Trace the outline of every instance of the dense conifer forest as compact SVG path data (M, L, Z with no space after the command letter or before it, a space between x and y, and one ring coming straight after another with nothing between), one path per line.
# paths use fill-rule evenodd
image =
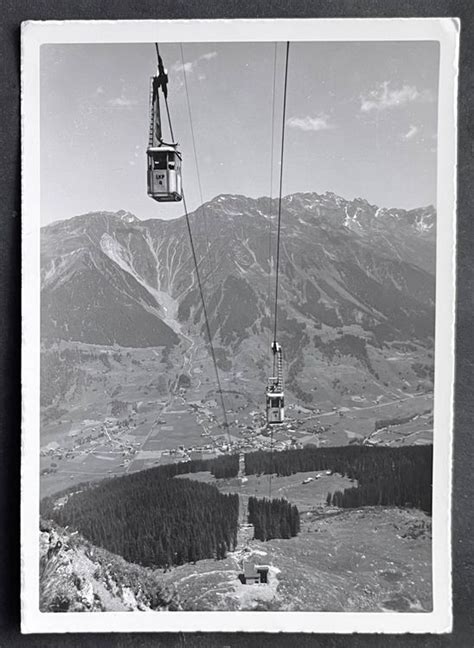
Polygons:
M239 454L233 454L231 455L225 455L212 460L208 460L209 467L207 469L217 478L228 478L237 477L239 470Z
M276 538L282 538L287 539L297 535L300 530L300 522L298 509L295 505L291 505L286 499L258 499L254 497L250 497L248 503L248 522L254 525L254 532L255 538L264 541Z
M397 448L360 446L351 445L342 447L296 449L275 453L261 451L245 454L245 466L246 474L267 474L273 472L279 475L289 475L298 472L328 469L358 481L358 486L334 494L328 503L347 508L369 505L393 505L419 508L431 514L432 500L432 446L409 446Z
M210 460L196 460L165 465L100 482L73 486L63 492L66 502L56 506L60 494L41 500L41 516L54 520L61 526L71 526L95 544L123 556L126 560L146 566L166 567L207 558L225 558L226 552L235 548L238 528L239 498L237 494L222 494L214 485L172 477L208 470L217 478L236 477L239 469L239 455L229 455ZM245 474L275 473L282 476L305 471L331 470L358 481L358 486L328 494L327 503L340 507L359 507L367 505L389 505L417 507L431 514L432 484L432 446L409 446L400 448L359 446L351 445L331 448L307 448L273 453L262 451L245 454ZM298 509L285 500L262 500L252 497L249 501L249 522L254 525L256 539L289 538L299 533L300 523Z
M175 475L205 469L197 462L183 462L159 467L129 475L108 480L81 490L76 487L63 506L55 508L54 501L58 497L42 500L42 516L54 520L63 527L69 526L77 530L93 543L122 556L128 561L147 566L165 567L208 558L224 558L227 551L235 548L238 527L239 505L238 494L221 494L215 486L185 479L171 479ZM226 473L232 462L217 462L216 468Z
M189 461L169 464L150 469L150 472L154 471L158 471L171 477L179 474L196 473L194 472L208 471L217 478L230 478L238 476L239 466L239 454L230 454L211 459L197 459Z

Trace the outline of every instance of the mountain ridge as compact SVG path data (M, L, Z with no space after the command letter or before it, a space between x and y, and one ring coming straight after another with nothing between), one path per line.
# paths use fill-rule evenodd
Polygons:
M418 212L435 212L435 208L433 204L429 204L414 208L382 207L370 202L366 199L362 197L355 197L351 200L343 197L330 191L327 191L322 194L315 192L297 192L292 194L288 194L282 197L283 203L291 198L299 196L325 198L333 201L337 206L355 204L360 203L365 205L378 214L382 214L387 213L392 215L397 213L414 214ZM146 224L157 220L166 222L179 220L185 217L185 214L170 219L157 217L153 218L141 219L128 210L121 209L117 211L109 210L96 210L74 215L68 218L56 220L41 227L42 230L74 219L80 217L92 217L96 215L116 216L125 222L141 224ZM271 198L268 196L262 196L250 198L242 194L218 194L211 199L204 202L202 206L195 209L190 212L190 216L197 212L202 208L210 205L219 200L234 199L243 199L259 203L271 201L276 204L279 198Z

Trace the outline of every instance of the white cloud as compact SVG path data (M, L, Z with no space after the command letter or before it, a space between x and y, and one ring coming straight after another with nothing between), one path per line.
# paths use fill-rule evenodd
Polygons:
M287 123L290 127L305 131L321 131L335 128L335 125L331 123L329 117L323 113L321 113L314 117L309 116L303 117L292 117L287 120Z
M184 62L184 64L180 63L176 64L175 69L176 67L176 71L180 71L184 70L187 73L191 73L197 64L197 60L192 62Z
M215 51L211 51L201 56L200 59L209 60L216 57L217 56L217 52Z
M409 140L413 138L419 131L419 127L412 125L411 125L406 133L401 136L405 140Z
M182 61L178 61L172 65L171 70L175 72L182 72L184 69L185 74L190 74L194 72L199 63L203 61L208 61L218 56L216 51L211 51L200 56L196 59L192 61L187 61L183 63Z
M129 108L138 104L137 100L127 98L123 96L112 98L107 101L108 105L113 107L120 108Z
M404 85L399 88L391 88L389 82L385 81L367 95L360 97L361 104L360 109L363 112L380 111L395 107L398 107L416 101L432 101L433 97L429 91L420 91L414 86Z

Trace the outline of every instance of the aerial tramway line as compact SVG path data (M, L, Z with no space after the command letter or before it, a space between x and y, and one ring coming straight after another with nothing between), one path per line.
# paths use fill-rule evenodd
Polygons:
M182 155L174 138L168 101L168 76L156 42L157 72L150 80L150 115L149 138L147 152L147 188L149 196L159 202L170 202L183 201L184 208L190 243L206 326L224 418L224 426L229 434L229 428L216 359L195 249L182 183L181 169ZM277 341L278 325L278 308L282 189L288 71L289 41L286 48L281 145L276 254L273 340L271 344L271 356L273 363L273 375L269 377L266 389L266 421L269 426L282 423L284 419L283 355L281 344ZM166 143L163 138L163 133L160 106L160 90L163 97L167 115L171 142ZM197 169L198 163L193 134L193 144ZM191 115L188 95L188 105L190 121ZM275 75L274 77L273 100L275 93ZM272 152L273 150L273 122L272 124ZM275 68L276 66L276 48L275 50Z
M168 101L168 74L164 66L158 43L155 43L157 59L157 72L150 80L150 112L149 139L147 151L147 191L149 196L159 202L173 202L182 200L183 204L191 251L194 263L197 282L199 289L209 343L223 414L223 426L226 430L230 441L229 426L212 337L193 237L185 196L182 187L181 165L182 157L174 137ZM171 139L171 143L165 143L163 139L160 103L160 89L164 100Z
M283 355L282 348L277 340L278 326L279 269L280 259L281 217L282 188L283 184L283 171L286 115L287 86L288 78L289 41L286 45L285 72L283 96L283 107L281 141L280 168L278 205L277 238L275 281L274 316L273 339L271 347L273 359L273 375L268 379L268 383L266 391L266 406L267 424L272 425L284 422L284 397L283 374Z

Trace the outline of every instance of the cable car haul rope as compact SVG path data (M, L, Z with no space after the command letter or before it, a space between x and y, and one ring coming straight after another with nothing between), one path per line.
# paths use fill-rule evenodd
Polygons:
M282 121L280 167L278 207L277 236L275 282L275 293L273 339L271 346L273 365L273 375L269 378L266 393L266 417L267 423L270 427L271 441L271 467L269 477L269 499L271 499L272 493L273 457L273 425L283 423L284 417L283 353L281 345L277 342L278 324L279 271L280 259L281 216L283 177L283 170L285 135L289 54L290 43L286 42L286 48ZM273 154L271 161L273 164Z
M269 378L266 393L266 402L267 424L271 425L284 422L283 360L281 345L277 342L278 322L279 273L280 257L281 217L282 187L283 185L283 173L285 130L288 75L289 47L289 41L286 45L285 74L284 81L281 147L280 168L278 209L276 259L274 319L273 341L271 346L271 350L273 355L273 376Z
M148 165L148 195L159 202L183 201L186 222L199 292L205 320L206 330L220 398L223 415L223 425L229 436L229 425L212 337L199 268L185 196L182 188L181 167L181 154L178 150L178 145L175 141L168 102L168 74L164 67L159 50L159 44L155 43L158 65L158 73L151 80L150 113L150 139L147 151ZM162 92L166 108L169 129L172 140L172 144L164 144L162 134L159 94L160 88Z
M174 137L168 100L168 76L161 57L158 43L155 43L157 59L157 73L150 79L150 118L149 139L147 151L147 176L148 196L159 202L183 201L184 210L190 245L205 322L206 329L223 415L223 424L229 436L229 426L217 362L194 242L185 196L182 186L181 165L182 157ZM280 259L281 217L286 113L288 77L288 67L290 43L286 42L286 47L281 144L276 253L273 339L271 346L273 365L273 374L268 380L266 391L266 422L270 426L284 422L283 354L281 346L277 340L278 326L279 273ZM181 48L185 86L200 196L202 201L202 191L185 70L183 52ZM160 106L160 89L163 96L166 111L171 142L164 142ZM272 126L272 143L271 166L273 163L273 149L276 49L275 44ZM273 429L271 435L271 448L273 453ZM272 199L270 195L270 209Z

